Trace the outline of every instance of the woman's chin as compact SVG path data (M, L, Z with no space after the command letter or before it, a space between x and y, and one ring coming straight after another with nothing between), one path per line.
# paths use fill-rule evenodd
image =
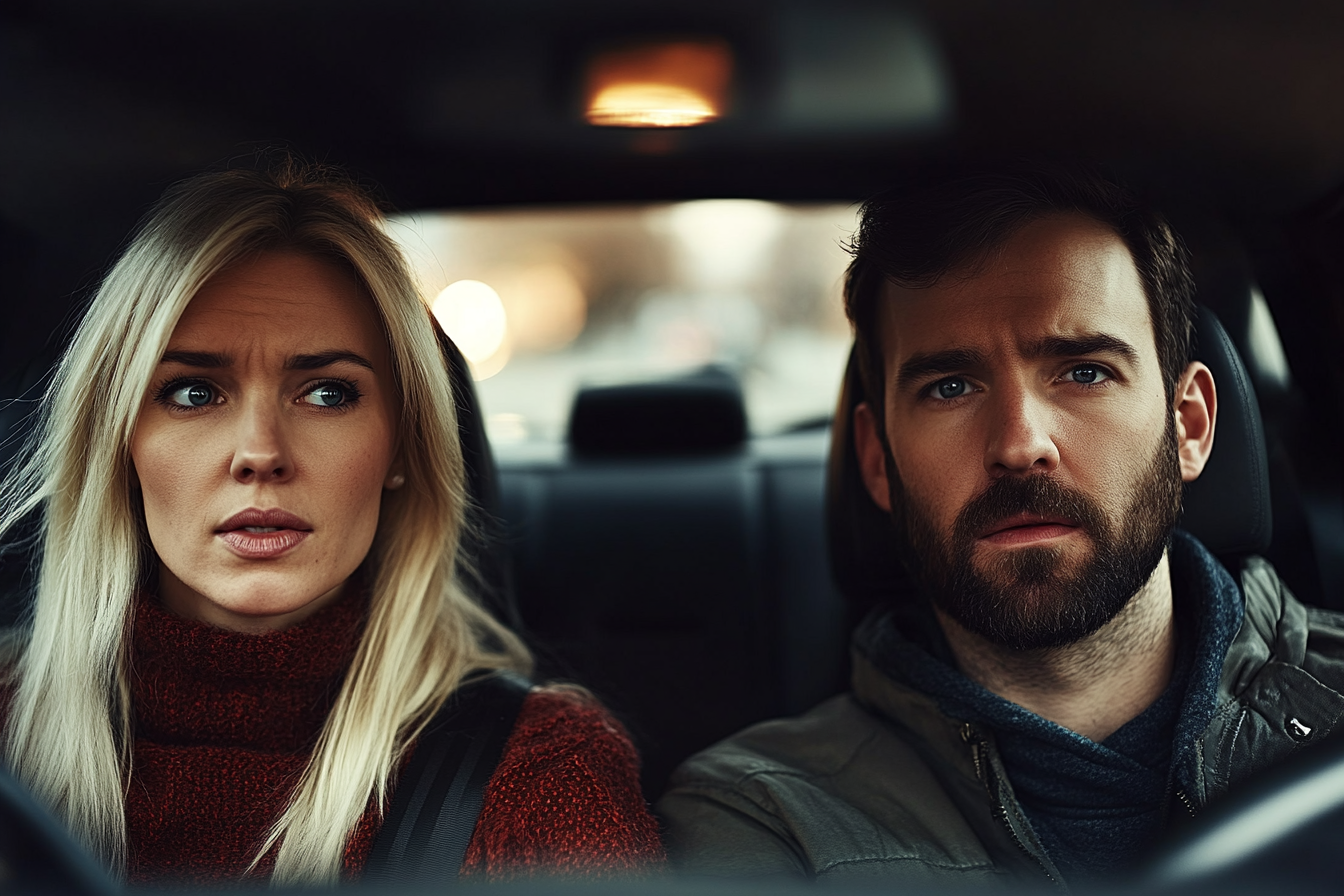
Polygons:
M232 582L229 589L199 591L189 588L164 590L178 592L161 594L161 598L168 609L179 615L230 630L258 633L285 629L302 621L339 598L344 589L344 581L331 588L324 583L314 587L283 581L248 582L246 576L243 582Z

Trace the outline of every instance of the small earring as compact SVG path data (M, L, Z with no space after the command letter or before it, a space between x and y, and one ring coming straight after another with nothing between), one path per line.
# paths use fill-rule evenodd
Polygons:
M400 473L390 475L385 484L385 488L389 490L395 490L400 488L405 484L406 480L404 475Z

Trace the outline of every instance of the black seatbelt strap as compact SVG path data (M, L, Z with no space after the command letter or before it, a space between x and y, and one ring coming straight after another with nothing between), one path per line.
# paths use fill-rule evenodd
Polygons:
M456 881L482 807L485 787L495 770L532 683L515 673L503 672L472 682L459 689L435 716L415 743L412 755L393 792L392 801L372 848L360 881L377 884L418 884L447 886Z

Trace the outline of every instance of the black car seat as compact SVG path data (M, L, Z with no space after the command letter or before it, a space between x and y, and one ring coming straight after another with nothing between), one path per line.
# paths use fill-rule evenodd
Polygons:
M643 755L645 794L656 798L673 767L688 755L758 720L804 710L843 687L847 636L843 603L831 582L825 556L822 507L826 429L748 439L741 389L731 373L711 369L674 380L586 389L575 400L567 448L538 447L500 454L501 485L515 563L519 607L529 630L549 653L549 673L588 685L627 723Z
M468 562L464 567L475 573L474 594L495 617L516 631L521 630L522 624L513 588L511 563L508 553L502 521L499 481L472 375L464 355L434 320L434 328L448 366L456 405L459 432L466 470L469 517L460 548Z
M1338 505L1317 508L1302 499L1304 492L1290 447L1304 433L1303 420L1307 408L1299 387L1282 356L1276 357L1277 333L1267 305L1238 246L1205 239L1214 245L1195 257L1200 299L1216 313L1246 367L1263 413L1275 535L1266 555L1299 598L1310 604L1344 610L1344 594L1336 584L1342 581L1337 550L1330 551L1331 520L1338 518ZM1307 493L1319 491L1323 486L1309 474Z
M1265 553L1272 541L1272 518L1268 466L1261 415L1252 383L1231 341L1215 314L1202 306L1197 313L1195 357L1209 366L1216 382L1218 403L1214 450L1200 479L1186 485L1181 526L1201 540L1229 568L1235 569L1246 555ZM852 619L860 617L872 606L907 596L913 586L891 546L894 535L888 515L873 503L863 484L854 452L852 425L853 410L865 397L852 352L835 420L828 469L827 514L830 563L838 585L850 602Z

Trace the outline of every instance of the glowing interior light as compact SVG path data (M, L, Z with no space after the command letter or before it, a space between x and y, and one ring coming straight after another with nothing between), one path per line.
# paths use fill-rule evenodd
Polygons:
M673 85L654 83L620 83L604 88L591 102L587 116L589 123L602 126L649 127L681 127L699 125L718 118L718 112L706 97L693 90Z
M726 42L719 39L642 44L603 52L591 58L587 71L586 118L589 123L600 126L635 127L689 127L715 120L724 113L732 66L731 53Z
M477 280L459 280L444 288L431 304L433 314L473 367L479 367L501 352L507 333L507 316L502 301L494 289L487 284Z

